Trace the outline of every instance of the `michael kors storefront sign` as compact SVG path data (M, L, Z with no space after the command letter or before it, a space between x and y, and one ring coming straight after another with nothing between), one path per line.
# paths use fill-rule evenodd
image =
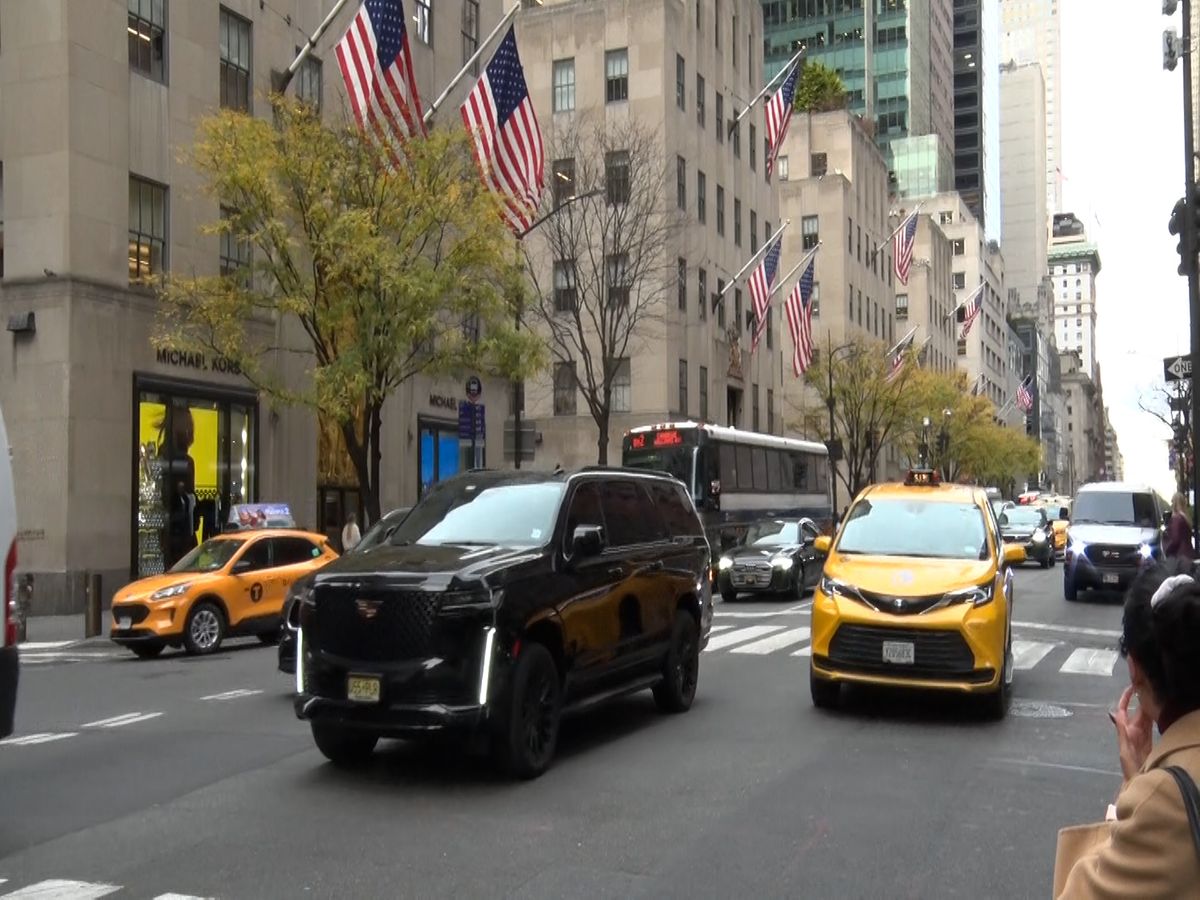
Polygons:
M209 358L203 352L186 351L164 348L159 348L156 357L159 364L192 369L198 371L209 371L236 376L241 374L240 366L234 361L222 356Z

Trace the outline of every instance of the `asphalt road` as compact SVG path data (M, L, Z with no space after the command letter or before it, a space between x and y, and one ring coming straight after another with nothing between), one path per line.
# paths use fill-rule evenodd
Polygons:
M1061 596L1061 569L1018 571L1016 701L1005 722L983 722L969 705L940 698L859 692L837 715L815 711L807 695L807 605L789 600L719 604L712 649L703 655L697 703L682 717L661 717L645 693L565 724L558 759L547 775L529 784L506 781L483 760L440 749L384 744L369 769L351 775L327 765L290 709L290 679L274 670L275 651L251 642L201 661L174 654L143 663L103 642L25 649L16 736L0 746L0 897L434 897L1038 897L1049 893L1056 831L1061 825L1100 819L1120 780L1108 710L1127 681L1124 663L1115 657L1120 598L1067 605Z

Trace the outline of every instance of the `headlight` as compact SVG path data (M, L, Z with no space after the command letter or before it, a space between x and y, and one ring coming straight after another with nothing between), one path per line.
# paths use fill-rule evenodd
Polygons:
M1148 543L1144 543L1139 546L1139 553L1143 560L1147 560L1151 558L1153 554L1153 549Z
M794 562L792 558L787 556L778 556L772 559L772 564L775 568L786 571L792 568Z
M719 558L718 567L719 571L725 571L731 568L733 564L732 558L728 556L723 556Z
M157 590L150 595L150 600L163 600L179 596L187 592L191 588L191 583L187 582L175 585Z
M985 584L970 587L949 592L944 596L943 601L948 605L969 603L976 607L984 605L992 600L994 583L990 581Z
M1035 531L1032 535L1032 541L1035 543L1040 543L1045 541L1046 537L1044 533L1040 531Z
M853 600L860 603L865 603L859 591L853 586L823 575L819 585L822 593L829 597L840 597Z
M1069 553L1076 556L1083 556L1087 546L1085 542L1081 540L1068 538L1069 541L1067 551Z

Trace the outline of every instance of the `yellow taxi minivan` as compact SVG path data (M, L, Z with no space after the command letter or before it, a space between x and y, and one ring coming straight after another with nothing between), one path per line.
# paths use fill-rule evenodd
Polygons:
M911 470L903 483L881 484L864 489L855 500L835 538L818 537L817 549L828 554L812 607L811 696L816 707L831 708L839 706L843 684L887 685L979 695L994 718L1005 716L1010 698L1013 670L1011 635L1014 565L1024 561L1023 547L1003 544L987 495L982 488L942 483L934 470Z
M208 654L217 651L227 636L257 636L265 645L277 642L286 595L293 582L323 567L337 557L326 536L292 529L270 528L220 534L200 544L162 575L142 579L119 590L112 603L110 640L144 658L154 658L168 646L184 648L190 655Z

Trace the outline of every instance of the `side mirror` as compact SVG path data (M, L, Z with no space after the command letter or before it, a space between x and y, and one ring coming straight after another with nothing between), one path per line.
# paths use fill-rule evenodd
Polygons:
M1069 521L1070 517L1068 508L1064 506L1059 509L1059 513L1058 518L1063 521Z
M1002 512L998 517L998 524L1002 526L1007 525L1009 522L1008 517Z
M1172 517L1173 513L1169 510L1163 512L1162 517L1164 527L1169 527Z
M1003 546L1002 559L1004 565L1018 565L1026 561L1026 555L1024 547L1014 544L1007 544Z
M832 546L832 538L827 535L818 535L814 541L814 547L816 551L827 556Z
M578 525L572 535L572 558L581 559L598 555L602 551L604 542L603 527L596 525Z
M253 566L251 561L243 557L236 561L232 566L231 573L236 575L251 571Z

